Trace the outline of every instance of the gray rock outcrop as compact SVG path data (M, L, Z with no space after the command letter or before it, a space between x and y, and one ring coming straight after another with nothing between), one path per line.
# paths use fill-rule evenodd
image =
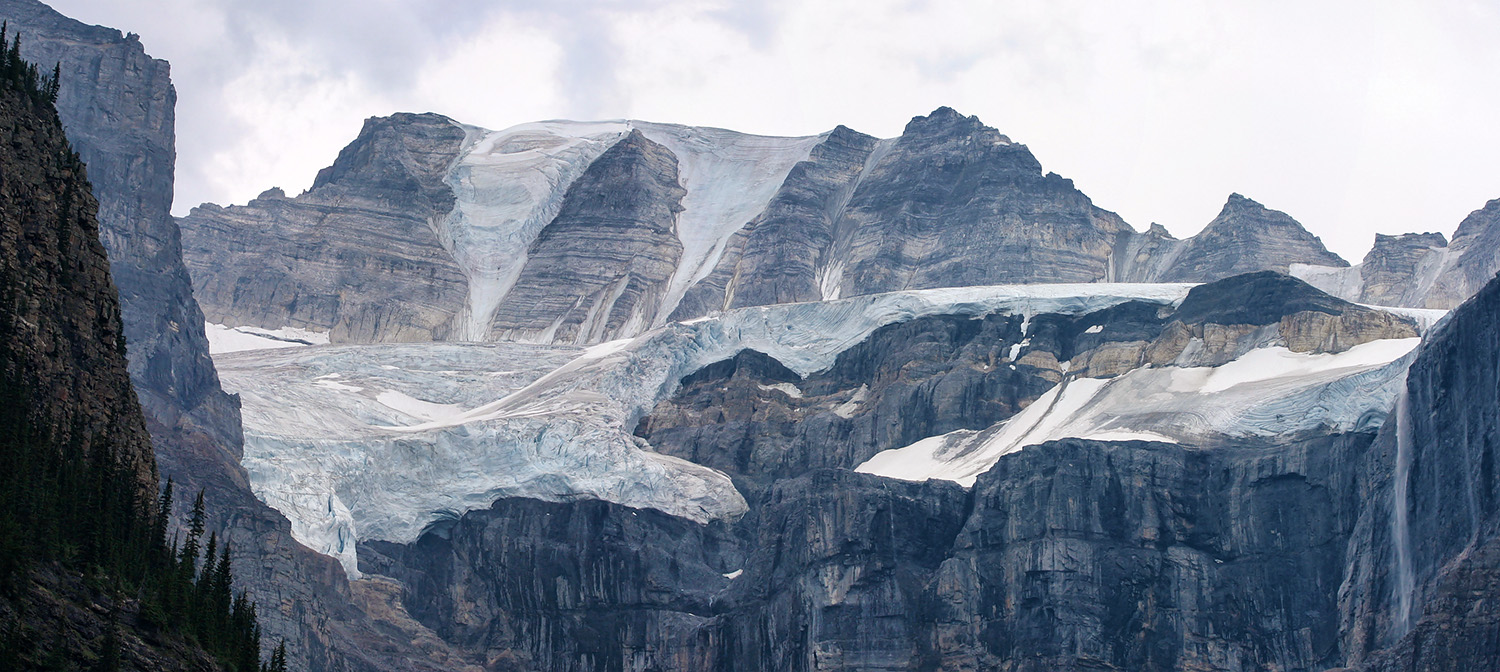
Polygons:
M1202 234L1180 241L1155 224L1143 234L1094 204L1067 179L1045 172L1028 149L973 118L944 108L912 120L899 138L879 140L842 127L815 138L758 138L724 131L634 122L542 122L491 133L430 114L373 118L308 192L289 199L275 189L243 206L202 205L181 221L199 298L212 321L273 329L288 326L329 332L333 342L517 339L588 343L633 335L669 320L687 320L725 309L911 289L1014 283L1210 281L1253 270L1286 270L1293 263L1346 265L1293 219L1236 195ZM629 171L615 164L641 144L654 148ZM691 252L717 261L705 270L681 267ZM711 221L715 207L742 213L744 220ZM757 161L786 166L786 172L746 169ZM739 158L704 158L733 147ZM769 200L737 202L754 191Z
M982 123L946 107L913 119L885 156L872 166L853 194L838 226L848 234L847 251L831 262L843 268L838 285L841 297L904 289L1040 282L1092 282L1110 279L1109 262L1119 234L1132 231L1118 216L1096 207L1066 179L1044 171L1029 150Z
M595 343L637 333L654 321L665 285L675 269L683 248L675 234L675 224L685 190L679 185L677 163L671 152L634 130L627 137L610 147L570 186L557 215L532 242L519 278L501 303L490 326L501 339Z
M1348 263L1326 249L1320 240L1285 213L1268 209L1255 201L1233 193L1217 217L1195 236L1182 242L1166 271L1151 280L1166 282L1208 282L1239 274L1262 270L1275 270L1285 274L1293 263L1347 268Z
M1351 667L1367 670L1460 670L1484 661L1500 661L1500 610L1494 598L1500 585L1500 480L1495 467L1500 451L1500 280L1494 280L1452 313L1445 325L1427 339L1408 373L1405 402L1396 412L1397 421L1386 424L1363 466L1359 486L1364 502L1358 527L1349 544L1350 563L1340 596L1344 617L1341 625Z
M337 341L370 342L428 341L443 333L464 303L468 282L437 233L435 222L453 209L454 197L443 179L465 136L464 129L439 115L396 115L368 120L356 140L342 150L334 164L320 172L311 189L297 198L288 198L278 189L269 190L246 205L223 208L206 203L181 220L185 255L194 278L194 290L210 321L231 326L246 325L274 329L290 325L329 333Z
M161 478L174 478L179 495L205 489L210 528L232 543L236 585L260 605L260 622L271 641L285 637L292 670L376 670L423 669L427 653L379 632L368 616L353 605L362 586L350 586L337 562L309 550L291 538L288 520L255 498L239 463L241 432L238 401L220 389L203 330L204 317L194 299L176 225L169 213L173 193L175 96L166 62L149 57L136 36L74 21L33 0L0 0L0 17L22 35L23 55L37 62L58 64L62 79L56 107L72 143L84 161L98 202L98 235L108 253L108 269L118 289L130 379L143 409Z
M1358 269L1361 281L1359 300L1377 305L1406 306L1422 303L1424 293L1431 288L1431 282L1422 283L1420 279L1425 275L1435 275L1439 269L1431 268L1435 261L1433 252L1449 247L1446 238L1440 233L1414 233L1394 236L1377 234L1373 245Z

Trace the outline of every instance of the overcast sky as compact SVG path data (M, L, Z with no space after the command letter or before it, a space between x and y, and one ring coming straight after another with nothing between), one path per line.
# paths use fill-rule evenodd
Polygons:
M1071 178L1091 199L1142 229L1155 220L1180 237L1200 230L1234 191L1291 214L1352 262L1359 262L1377 232L1438 231L1450 235L1464 216L1500 194L1500 6L1491 0L1163 2L796 0L762 2L642 0L50 0L65 15L140 34L149 54L170 60L177 93L177 214L201 202L242 203L274 185L296 194L355 136L364 118L399 111L435 111L464 122L497 129L532 120L630 118L716 126L762 134L809 135L843 124L882 137L898 135L907 120L944 104L979 118L1032 149L1045 168Z

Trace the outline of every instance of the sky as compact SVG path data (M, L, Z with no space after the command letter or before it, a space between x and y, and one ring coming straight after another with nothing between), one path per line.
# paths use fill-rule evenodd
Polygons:
M306 188L370 116L429 111L493 130L533 120L630 118L721 127L768 135L812 135L843 125L880 137L897 136L909 119L945 105L980 119L1030 148L1046 169L1069 178L1100 207L1117 212L1140 231L1157 221L1181 238L1202 229L1235 191L1296 217L1334 251L1357 264L1378 232L1439 231L1450 236L1464 216L1500 195L1500 5L1492 0L1362 1L1203 0L1129 1L764 0L51 0L50 5L75 18L139 34L149 54L170 61L177 94L177 215L200 203L239 204L276 185L292 195Z

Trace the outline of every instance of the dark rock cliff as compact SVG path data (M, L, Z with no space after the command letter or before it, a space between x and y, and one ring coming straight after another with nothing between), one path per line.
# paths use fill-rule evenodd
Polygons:
M0 82L0 282L0 345L0 374L4 375L7 415L20 411L48 448L61 451L64 445L74 445L83 457L99 453L115 459L134 482L135 495L146 502L156 499L156 466L141 410L129 378L124 354L126 345L118 300L96 218L98 209L87 178L50 106L30 100L8 82Z
M1440 329L1427 340L1408 373L1405 404L1394 423L1387 423L1366 465L1360 488L1365 507L1349 552L1352 561L1344 589L1345 635L1351 662L1371 670L1462 670L1484 661L1500 662L1500 610L1495 601L1500 584L1500 482L1495 466L1500 454L1500 280L1493 280L1454 312Z
M106 574L120 566L117 549L146 549L137 535L157 495L157 475L151 440L128 370L125 328L98 222L99 210L83 165L70 145L51 102L26 90L26 77L0 73L0 473L0 666L9 669L75 669L114 656L115 670L218 670L209 656L143 615L139 600L123 596Z
M23 55L34 62L59 65L62 80L56 106L73 144L86 163L99 205L100 236L109 254L111 272L119 289L132 379L150 417L168 428L207 432L226 444L238 442L238 405L221 390L209 356L202 319L182 257L178 231L170 215L175 158L174 119L175 96L166 62L148 56L135 35L123 36L116 30L78 23L33 0L3 0L0 13L22 35Z
M174 477L179 494L205 488L210 528L232 541L237 585L260 605L261 622L271 642L285 637L293 670L420 669L426 656L404 640L378 634L371 615L355 605L372 586L350 586L336 561L310 551L292 539L286 519L253 497L240 461L239 403L221 390L208 353L203 322L182 257L177 226L168 213L172 198L174 99L166 62L148 57L138 39L108 28L80 24L33 0L0 0L0 15L22 34L23 53L38 62L59 64L62 77L57 112L85 163L98 200L98 234L110 258L96 260L118 285L130 376L142 407L162 478ZM357 174L361 162L356 155L327 177ZM75 262L87 265L92 257L80 251ZM377 164L388 151L367 153ZM97 392L101 403L118 396Z
M838 226L850 235L840 287L842 297L896 290L1028 282L1096 282L1109 278L1109 261L1117 235L1130 229L1118 216L1098 208L1068 180L1044 171L1030 151L972 117L964 117L950 108L940 108L928 116L914 118L892 148L860 181Z

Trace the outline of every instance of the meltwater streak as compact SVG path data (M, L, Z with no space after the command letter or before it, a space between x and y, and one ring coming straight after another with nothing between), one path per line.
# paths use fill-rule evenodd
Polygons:
M1397 449L1393 493L1393 541L1395 553L1394 566L1395 580L1393 590L1395 636L1399 638L1409 631L1414 590L1414 570L1412 566L1408 514L1408 496L1411 459L1411 435L1412 431L1407 388L1403 383L1397 402Z

